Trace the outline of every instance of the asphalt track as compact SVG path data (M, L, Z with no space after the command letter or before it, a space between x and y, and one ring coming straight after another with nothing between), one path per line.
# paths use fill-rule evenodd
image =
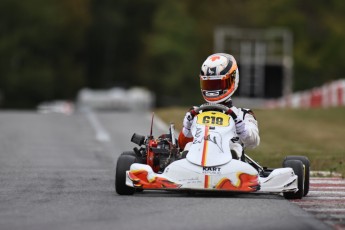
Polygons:
M129 196L119 196L114 191L114 176L116 159L122 151L130 150L135 146L129 141L132 133L148 134L150 123L149 114L117 112L119 113L102 113L80 112L70 116L59 114L38 114L34 112L2 111L0 115L0 229L50 229L111 229L115 230L130 229L165 229L193 229L197 230L210 229L219 230L224 229L331 229L294 203L289 202L278 195L270 195L244 194L240 195L210 194L200 194L190 195L182 193L160 192L144 192ZM158 135L164 131L155 126L153 134Z

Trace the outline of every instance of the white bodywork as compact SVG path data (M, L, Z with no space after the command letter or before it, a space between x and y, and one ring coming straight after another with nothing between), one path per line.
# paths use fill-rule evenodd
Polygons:
M232 118L224 113L209 111L198 114L194 119L192 127L192 133L194 138L193 142L185 159L175 161L166 167L163 173L159 174L154 172L150 166L136 163L131 165L130 169L127 173L126 184L132 187L140 187L144 189L176 189L199 190L215 190L241 192L268 192L277 193L291 191L297 191L297 177L291 168L282 168L273 170L268 177L260 177L257 170L247 163L232 158L231 149L231 139L236 136L235 124Z

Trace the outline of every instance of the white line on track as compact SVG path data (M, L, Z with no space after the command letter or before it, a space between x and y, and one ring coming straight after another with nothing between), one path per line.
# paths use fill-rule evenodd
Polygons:
M344 202L339 201L341 200L317 200L311 199L313 200L306 200L298 202L294 202L292 203L296 203L303 207L308 206L313 206L332 207L338 207L343 206L343 204Z
M339 213L339 212L343 213L344 212L345 214L345 208L323 208L317 207L319 208L302 208L305 210L311 212L317 212L321 213L330 212L335 212Z
M85 113L88 120L95 131L96 135L96 140L100 141L101 142L108 142L110 141L110 137L108 133L102 125L96 115L92 110L93 109L85 108L83 110Z
M310 180L324 180L328 181L335 180L342 180L342 178L340 177L311 177Z
M344 195L345 197L345 191L309 191L309 194L312 195L323 195L327 194L338 195Z
M310 187L310 190L315 191L322 191L337 190L341 190L345 191L345 187L325 187L319 186L321 187Z
M310 183L311 185L316 184L334 184L345 185L345 181L341 180L337 181L337 180L328 181L322 180L311 180Z
M319 200L332 200L345 201L345 197L335 197L329 196L315 197L311 197L307 195L307 197L303 199ZM304 200L295 202L296 203L302 203L303 201Z

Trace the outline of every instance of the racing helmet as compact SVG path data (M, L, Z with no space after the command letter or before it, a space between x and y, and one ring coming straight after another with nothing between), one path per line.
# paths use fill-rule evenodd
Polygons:
M201 69L200 78L200 84L201 90L203 97L207 102L212 103L219 103L224 102L229 100L234 93L238 87L239 79L239 72L236 60L232 55L223 53L217 53L211 55L206 59L202 65Z

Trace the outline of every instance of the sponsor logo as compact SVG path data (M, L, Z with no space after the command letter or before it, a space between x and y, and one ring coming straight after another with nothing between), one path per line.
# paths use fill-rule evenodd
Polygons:
M204 166L203 169L203 174L221 174L221 168L219 167L208 167Z

